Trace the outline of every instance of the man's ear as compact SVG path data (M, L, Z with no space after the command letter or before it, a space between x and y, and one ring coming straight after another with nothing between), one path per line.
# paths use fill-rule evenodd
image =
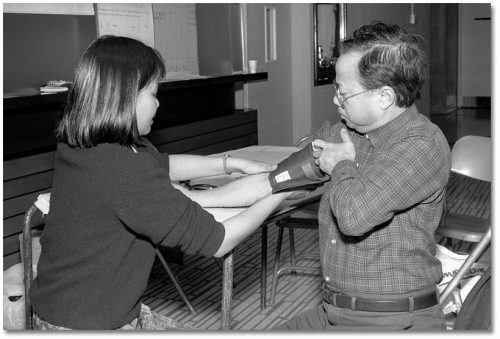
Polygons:
M384 110L388 109L396 103L396 94L392 87L388 86L383 86L380 91L380 107Z

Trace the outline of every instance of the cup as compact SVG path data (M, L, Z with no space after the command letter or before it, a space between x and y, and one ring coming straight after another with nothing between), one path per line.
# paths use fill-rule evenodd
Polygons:
M256 73L257 71L257 60L249 60L248 63L249 69L249 73Z

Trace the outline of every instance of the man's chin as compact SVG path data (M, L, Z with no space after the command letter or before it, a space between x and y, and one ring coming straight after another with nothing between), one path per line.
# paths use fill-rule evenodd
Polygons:
M363 133L361 134L365 133L361 131L359 126L353 124L349 121L344 118L341 119L341 120L349 129L357 131L359 133Z
M356 126L355 126L349 121L344 118L341 119L342 123L343 123L348 127L352 129L355 129Z

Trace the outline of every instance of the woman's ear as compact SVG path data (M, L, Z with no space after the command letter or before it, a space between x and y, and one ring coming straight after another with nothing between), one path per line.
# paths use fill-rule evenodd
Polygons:
M385 110L395 104L396 100L396 94L392 87L388 86L384 86L381 88L380 95L380 104L382 109Z

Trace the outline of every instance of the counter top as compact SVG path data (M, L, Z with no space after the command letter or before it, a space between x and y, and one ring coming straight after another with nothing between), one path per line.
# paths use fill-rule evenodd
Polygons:
M240 72L230 75L193 76L188 79L179 79L175 78L171 79L166 79L160 82L159 91L174 89L193 88L191 87L207 86L243 82L249 82L261 80L265 80L269 77L267 72L249 73L244 73ZM4 106L6 102L10 102L18 106L21 101L28 103L44 103L51 104L64 103L67 92L50 94L42 94L38 91L31 91L33 92L17 93L4 93Z

